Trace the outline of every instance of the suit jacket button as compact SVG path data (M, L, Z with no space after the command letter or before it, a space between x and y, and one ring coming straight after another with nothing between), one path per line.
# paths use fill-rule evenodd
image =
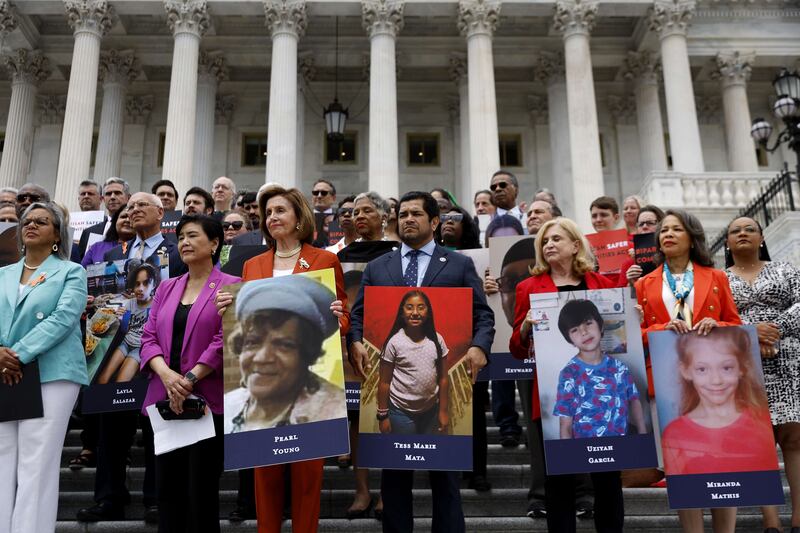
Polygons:
M715 286L714 288L713 286L713 291L714 293L718 293L719 292L719 288Z
M714 311L715 309L714 305L711 305L708 307L709 311Z
M643 304L646 304L648 300L646 299L648 298L643 298Z
M42 312L38 312L36 315L36 317L38 320L42 320L44 318L44 314Z
M656 321L656 317L654 316L655 315L651 316L651 321L654 322Z

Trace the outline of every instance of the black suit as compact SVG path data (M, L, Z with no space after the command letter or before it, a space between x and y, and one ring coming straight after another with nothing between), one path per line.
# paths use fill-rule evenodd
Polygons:
M131 501L126 485L126 459L133 442L138 422L142 429L145 452L145 475L143 485L143 502L146 507L157 504L157 497L155 487L155 465L152 427L145 417L136 411L105 413L101 415L98 449L98 460L95 483L95 500L99 503L119 509ZM179 276L187 271L187 267L180 259L177 244L169 240L162 240L154 253L165 247L169 257L169 267L170 279ZM104 254L104 260L109 261L127 259L136 239L132 239L126 243L125 252L122 245L113 248Z
M471 258L436 245L421 284L424 287L465 287L472 288L473 336L471 345L479 347L488 356L494 337L494 316L485 299L482 280L477 274ZM383 533L406 533L413 530L413 470L386 470L382 472L381 490L384 504ZM447 471L429 471L433 502L432 533L464 533L465 525L460 492L460 473ZM375 259L368 264L364 272L361 286L351 312L351 340L361 341L363 337L364 286L404 286L400 248Z
M77 245L73 245L70 260L80 264L87 250L90 234L96 234L103 235L105 230L106 223L108 222L108 216L106 216L103 222L93 225L83 231Z
M255 230L244 234L237 236L233 238L231 244L234 245L263 245L264 243L263 236L260 230Z

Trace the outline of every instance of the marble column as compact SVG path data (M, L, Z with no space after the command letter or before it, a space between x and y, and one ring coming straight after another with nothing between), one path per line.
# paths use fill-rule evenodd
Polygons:
M172 180L180 192L186 191L194 185L195 129L196 125L198 78L198 64L201 39L209 27L211 22L205 0L165 0L167 23L174 37L174 45L172 63L162 178Z
M561 209L565 216L574 217L574 208L569 116L567 98L566 79L563 53L541 52L534 73L535 78L546 85L550 149L552 164L552 175L550 179L553 186L552 190Z
M548 105L546 97L536 94L530 94L527 98L527 108L530 114L530 122L532 134L532 139L530 144L532 148L529 166L536 177L536 188L546 188L552 192L554 189L552 173L543 172L543 163L547 160L547 156L542 157L541 153L539 133L540 129L544 127L548 120Z
M297 151L297 106L298 98L297 79L298 57L298 41L304 34L307 21L305 0L265 0L264 5L267 27L271 33L272 45L267 143L266 182L275 182L287 187L299 187L300 181L296 171Z
M469 122L469 95L467 61L463 54L453 53L450 59L450 70L451 78L456 84L458 93L459 150L460 160L460 175L457 180L462 202L470 202L463 205L471 205L472 199L477 189L473 190L471 186L471 170Z
M458 7L458 28L467 41L469 118L470 186L468 190L470 194L488 187L492 174L500 169L498 124L493 59L493 34L497 27L501 6L498 0L460 0Z
M5 132L5 141L0 168L0 187L13 187L18 188L26 182L29 173L34 132L33 121L37 97L38 84L48 78L51 73L48 59L39 51L31 51L21 49L3 58L7 70L11 78L11 98Z
M691 0L656 0L649 19L649 28L658 34L661 44L661 59L663 68L666 103L673 169L680 172L695 173L704 172L705 168L698 122L687 47L687 29L695 8L695 2Z
M562 33L564 41L564 48L572 171L574 219L583 230L587 231L591 230L589 206L593 200L604 193L603 173L599 142L599 133L590 48L589 44L590 34L596 19L598 7L597 2L584 0L567 0L557 2L553 26L555 31Z
M227 77L227 70L224 58L221 53L202 51L199 55L196 112L194 160L193 169L193 183L210 191L214 178L212 171L214 144L216 97L219 83Z
M123 146L119 176L130 184L131 190L141 190L144 160L145 140L148 122L154 105L154 99L153 95L127 96L125 104L125 125L123 137Z
M49 191L55 191L56 178L67 97L66 94L40 94L37 98L37 108L35 112L38 116L38 125L35 129L32 153L36 153L36 157L31 158L29 176L24 180L37 183Z
M67 18L74 33L74 45L56 183L55 193L53 199L63 203L71 210L78 210L77 195L79 183L88 177L91 163L91 148L93 133L101 39L110 30L114 23L114 14L113 9L107 0L64 0Z
M305 151L303 148L305 144L306 97L306 89L314 79L316 75L316 69L314 65L314 57L309 49L300 55L298 70L298 95L297 124L297 146L300 147L296 152L296 173L298 177L298 183L302 184Z
M755 60L755 54L743 54L736 51L716 54L715 63L716 68L712 73L712 78L720 81L725 122L725 132L728 166L730 171L743 172L758 172L758 164L756 156L754 143L750 135L751 118L746 88L746 84L750 77L752 66Z
M126 100L129 83L136 79L141 71L137 60L132 52L120 52L114 49L101 53L99 75L103 90L103 97L101 110L100 123L95 161L94 178L98 183L103 183L110 177L120 177Z
M368 189L373 190L385 197L399 197L399 175L396 52L395 45L397 36L403 26L403 2L398 0L362 0L362 24L370 39L370 53L369 82L370 86L368 168Z
M634 93L636 104L637 125L640 144L640 154L643 177L654 171L665 171L668 167L665 147L664 132L659 99L659 81L661 70L660 62L654 53L647 51L636 52L630 51L626 60L623 74L625 78L634 81Z

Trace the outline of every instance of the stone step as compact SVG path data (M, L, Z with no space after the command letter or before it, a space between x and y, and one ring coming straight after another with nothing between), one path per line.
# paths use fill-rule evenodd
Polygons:
M478 493L472 490L462 489L461 494L465 515L473 517L515 517L524 516L527 509L527 489L495 489L486 493ZM668 516L674 514L668 507L665 489L647 488L649 489L625 489L624 496L627 516ZM352 490L322 490L320 517L325 518L343 518L346 510L352 502ZM60 520L73 520L79 508L93 506L92 491L62 492L60 496L58 516ZM427 489L414 489L414 509L418 517L431 517L431 491ZM141 503L141 492L132 492L132 504L126 508L126 518L133 520L142 519L144 508ZM236 490L220 490L221 515L225 516L235 506ZM742 515L759 514L759 508L741 508ZM789 496L788 487L784 487L785 499ZM781 512L790 511L783 505ZM377 496L377 490L372 493Z

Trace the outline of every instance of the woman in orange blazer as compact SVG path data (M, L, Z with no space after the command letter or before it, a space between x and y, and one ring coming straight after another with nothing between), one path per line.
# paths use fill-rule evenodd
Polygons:
M349 328L350 319L347 307L342 268L336 255L325 250L312 247L314 218L311 208L302 193L296 189L285 189L279 186L270 186L259 195L260 227L271 250L249 260L244 264L242 282L332 268L335 272L337 300L332 303L331 310L339 319L341 333L345 334ZM292 529L296 533L316 533L318 525L324 459L255 468L255 486L256 510L259 533L278 533L281 529L284 501L284 475L287 468L291 470ZM232 300L230 293L219 293L216 303L222 313Z
M725 272L713 268L713 261L707 247L702 225L696 217L682 210L668 210L656 229L660 254L655 260L664 262L651 273L639 279L635 285L638 301L643 313L641 326L644 343L647 344L647 333L652 331L671 330L679 334L694 332L705 336L713 327L737 325L741 323ZM736 508L711 509L714 533L734 533L736 518ZM702 509L678 510L683 530L688 533L703 532ZM652 395L652 370L648 367L648 376Z

